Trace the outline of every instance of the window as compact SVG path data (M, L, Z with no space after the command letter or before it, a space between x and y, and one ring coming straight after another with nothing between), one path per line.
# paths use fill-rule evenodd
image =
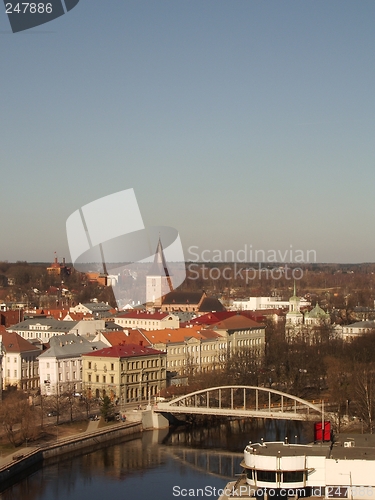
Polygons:
M14 358L14 363L17 363L17 358Z
M103 383L106 383L106 377L107 376L103 375Z
M114 368L114 363L111 363L111 369L113 372Z
M46 368L49 369L50 368L50 364L48 361L46 364Z
M88 377L88 381L91 382L91 374L89 374Z
M111 376L111 382L113 385L114 381L114 376Z
M303 482L304 480L304 472L302 471L291 471L285 472L284 470L283 475L283 482L287 483L296 482Z
M91 369L91 364L93 363L89 362L88 363L88 369Z
M271 482L276 482L276 472L274 471L266 471L258 470L257 473L257 479L258 481Z
M99 375L96 375L96 381L98 384L99 380Z
M14 370L14 377L17 378L17 370Z

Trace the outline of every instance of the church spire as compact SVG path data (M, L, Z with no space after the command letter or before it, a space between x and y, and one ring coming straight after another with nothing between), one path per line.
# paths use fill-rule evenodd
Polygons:
M155 254L154 259L153 265L148 273L148 276L155 276L166 277L170 291L173 291L172 281L171 280L170 275L165 258L164 253L163 247L161 242L160 235L159 238Z
M153 274L167 276L169 277L169 273L164 254L164 252L161 241L159 236L159 238L155 254L153 265L151 269L149 274Z

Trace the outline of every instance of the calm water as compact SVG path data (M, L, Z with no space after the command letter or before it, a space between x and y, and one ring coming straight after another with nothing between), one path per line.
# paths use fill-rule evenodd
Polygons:
M124 499L151 500L162 498L168 500L183 498L181 494L183 489L191 489L206 488L206 496L217 499L216 491L224 487L228 480L240 471L239 465L244 447L250 441L257 442L262 437L266 440L278 440L288 436L290 441L306 442L312 440L311 424L269 421L264 424L260 421L250 422L232 421L220 426L194 428L187 430L181 429L144 432L141 437L74 458L61 460L58 464L47 466L0 494L0 500L69 500L120 500Z

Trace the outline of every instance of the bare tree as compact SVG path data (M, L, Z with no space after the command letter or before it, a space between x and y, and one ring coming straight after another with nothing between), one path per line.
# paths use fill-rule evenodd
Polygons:
M77 409L78 404L77 403L77 398L75 395L75 384L71 383L69 383L65 388L65 390L63 394L63 401L66 408L69 412L70 420L72 422L74 418L74 415Z
M370 365L366 365L361 368L356 370L355 383L355 393L357 410L359 415L362 419L367 428L368 432L372 433L373 431L375 412L375 367Z
M17 445L20 438L21 438L22 442L33 439L37 436L36 415L37 411L33 405L30 405L29 401L22 392L15 392L7 396L0 407L0 418L2 419L4 430L9 441L13 446ZM20 428L16 431L16 426Z
M89 417L91 410L92 407L94 402L92 397L91 390L86 389L82 391L82 394L80 400L84 407L86 412L87 418Z
M4 429L7 437L10 443L14 446L16 445L16 439L15 426L19 421L19 414L18 414L15 402L13 398L7 398L2 404L0 408L0 417L2 420Z

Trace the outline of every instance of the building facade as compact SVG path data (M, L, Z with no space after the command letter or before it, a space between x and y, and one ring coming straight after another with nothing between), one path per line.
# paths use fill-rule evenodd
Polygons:
M52 337L50 341L50 348L43 352L39 357L40 386L42 395L50 395L63 394L67 392L79 395L82 391L82 360L81 355L90 351L100 349L106 345L102 342L90 342L82 337L71 334Z
M161 312L146 312L135 310L135 311L119 314L114 318L114 322L125 329L134 329L141 328L147 330L159 330L165 328L179 328L179 320L178 316L169 313Z
M166 386L166 353L141 345L127 344L109 347L82 355L84 389L89 397L96 398L101 398L107 395L114 401L123 404L134 402L150 401L160 393Z
M3 360L3 369L2 376L3 390L10 386L16 387L21 390L28 391L36 391L39 386L39 369L38 356L42 353L40 349L21 337L16 333L12 333L4 330L1 335L2 356Z

